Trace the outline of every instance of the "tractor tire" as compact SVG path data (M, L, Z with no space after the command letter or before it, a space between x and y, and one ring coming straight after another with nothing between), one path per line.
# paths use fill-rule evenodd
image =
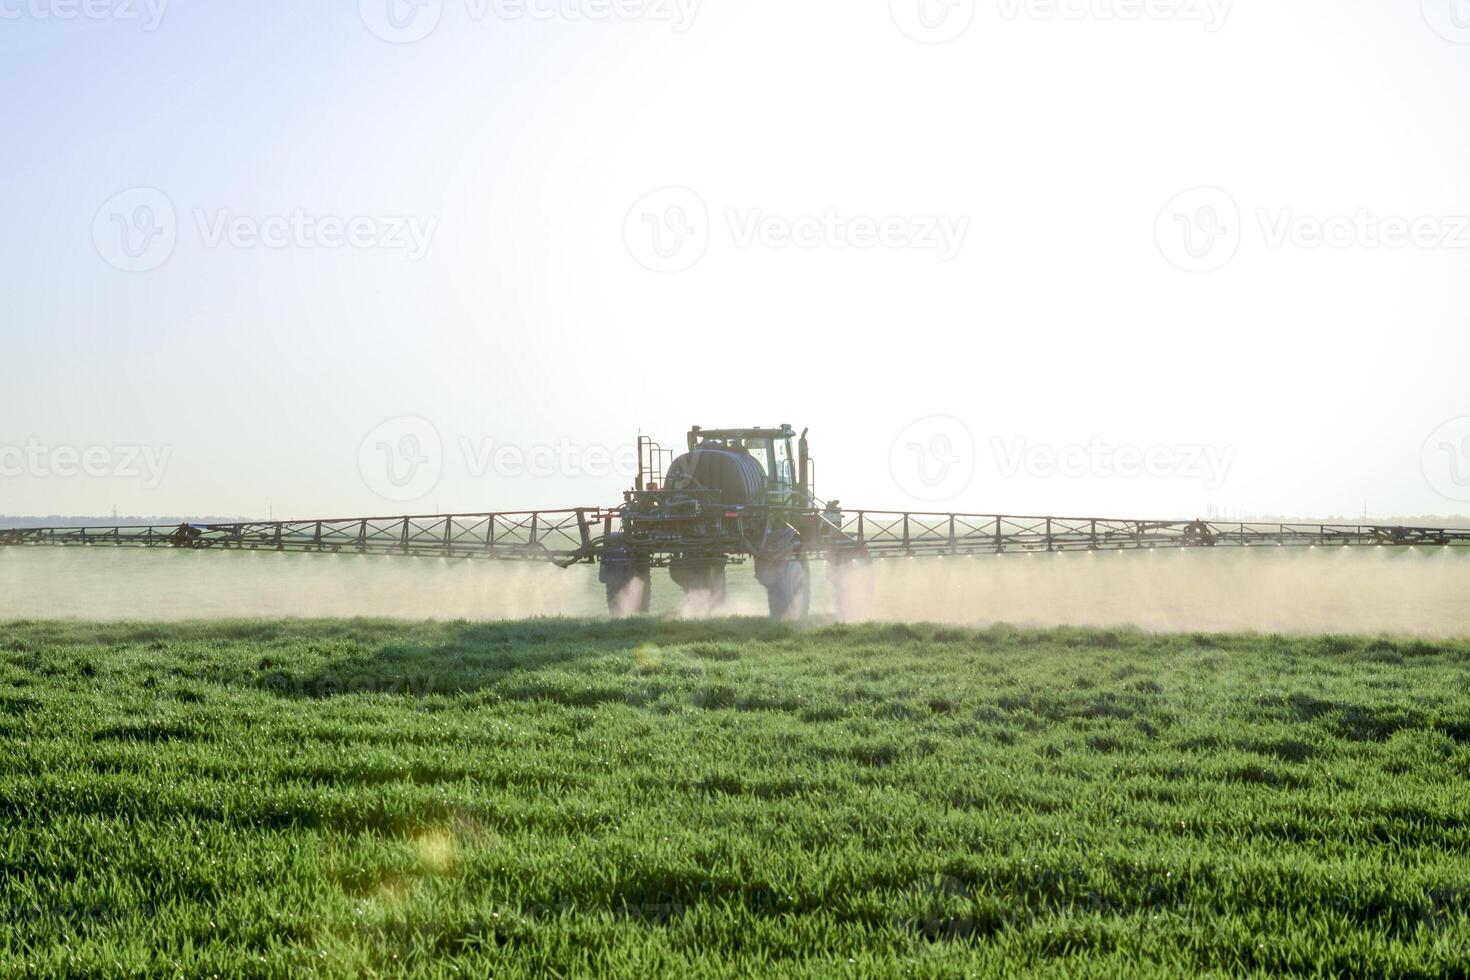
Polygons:
M726 566L724 560L694 560L676 559L669 564L671 579L690 596L699 595L711 610L717 608L724 603L726 595Z
M769 614L773 620L788 621L805 619L810 611L810 570L808 562L804 559L792 558L766 576Z
M651 604L651 575L648 563L632 552L623 542L620 534L610 535L604 550L599 570L599 579L605 586L608 611L613 618L625 618L648 612Z

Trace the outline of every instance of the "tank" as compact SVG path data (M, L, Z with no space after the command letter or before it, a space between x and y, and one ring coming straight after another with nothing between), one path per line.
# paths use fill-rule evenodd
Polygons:
M767 478L764 470L754 458L747 454L727 449L700 447L675 459L669 469L664 487L669 490L690 489L719 490L721 504L725 506L745 506L765 503Z

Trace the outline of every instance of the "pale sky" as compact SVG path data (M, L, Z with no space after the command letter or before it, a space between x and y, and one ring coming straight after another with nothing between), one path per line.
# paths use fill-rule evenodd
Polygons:
M223 4L154 0L0 0L0 266L0 513L238 514L285 517L525 509L612 504L629 481L615 455L641 431L676 444L689 426L810 425L821 496L873 508L1180 518L1214 513L1397 514L1470 512L1470 127L1470 7L1459 0L925 0L796 2L771 0L449 0Z

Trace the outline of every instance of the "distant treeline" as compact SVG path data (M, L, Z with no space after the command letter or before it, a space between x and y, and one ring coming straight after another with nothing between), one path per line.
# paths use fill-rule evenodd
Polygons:
M95 526L176 525L180 523L236 523L254 521L255 518L231 516L100 516L53 515L47 516L14 516L0 515L0 528L66 527Z
M1347 516L1305 517L1270 515L1234 515L1228 516L1217 515L1206 518L1208 522L1220 524L1242 523L1251 524L1306 524L1396 526L1409 526L1439 528L1457 528L1470 527L1470 517L1463 515L1448 515L1388 516Z

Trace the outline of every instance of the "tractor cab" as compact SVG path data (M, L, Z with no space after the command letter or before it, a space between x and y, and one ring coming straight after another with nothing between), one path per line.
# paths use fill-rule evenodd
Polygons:
M804 432L799 438L791 425L783 425L778 428L704 429L695 425L687 436L688 451L692 453L699 449L718 449L749 457L757 463L765 475L766 502L773 506L808 506L810 501L807 445Z

